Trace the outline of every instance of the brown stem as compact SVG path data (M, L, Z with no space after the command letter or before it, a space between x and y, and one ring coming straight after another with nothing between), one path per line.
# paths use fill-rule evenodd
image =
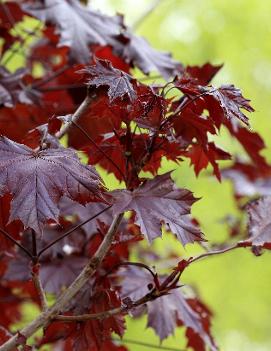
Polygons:
M43 312L44 311L46 311L48 307L47 301L44 289L43 290L42 284L40 279L39 270L39 264L35 264L34 266L33 264L31 275L32 273L32 280L33 282L39 297Z
M161 345L157 345L146 342L144 342L136 340L124 338L120 339L114 338L111 340L118 341L125 344L125 343L132 344L145 347L146 349L146 350L150 348L162 350L169 351L186 351L183 349L175 348L163 346Z
M72 126L72 125L76 123L83 114L86 113L89 107L93 100L96 95L90 95L90 93L88 91L87 95L84 100L80 105L72 116L70 121L64 125L61 129L55 136L59 139L63 137L69 130Z
M114 217L110 227L101 244L94 256L90 260L83 270L70 286L61 294L53 306L39 315L38 317L25 327L18 333L11 338L2 345L0 347L0 351L10 351L14 349L20 342L20 336L23 335L26 339L33 335L36 331L45 326L61 312L62 312L69 303L72 298L76 295L94 273L97 269L103 260L110 247L121 221L123 217L123 213Z
M212 251L201 254L192 258L188 261L188 266L192 263L193 263L204 258L211 256L222 254L228 252L237 248L243 247L242 246L239 242L220 250Z
M68 316L66 315L59 315L54 318L56 320L62 321L65 322L78 322L91 320L98 319L105 319L117 314L119 314L126 311L128 309L127 306L121 306L121 307L98 313L89 314L75 315Z

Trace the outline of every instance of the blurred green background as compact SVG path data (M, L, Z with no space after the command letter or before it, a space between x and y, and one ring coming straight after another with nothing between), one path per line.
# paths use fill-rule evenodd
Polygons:
M200 65L208 61L214 64L224 63L224 67L215 80L214 84L231 83L242 89L244 96L250 98L256 111L251 117L252 128L263 136L267 146L264 155L271 161L270 119L271 115L269 106L271 95L271 49L270 45L271 29L271 2L266 0L162 0L154 10L137 29L137 33L146 36L153 46L159 49L172 52L174 57L185 64ZM260 257L254 257L249 251L241 250L205 260L190 267L184 274L182 283L193 284L201 297L211 308L214 313L213 332L223 351L264 351L271 350L271 255L268 251ZM218 221L227 214L235 213L236 209L232 196L232 185L227 181L220 184L214 179L210 178L205 171L197 180L187 162L183 162L173 174L179 186L186 187L193 191L197 197L203 197L194 207L193 213L199 220L207 239L213 242L222 241L226 234L226 227ZM91 4L102 11L112 15L116 12L124 13L127 24L133 24L154 2L150 0L92 0ZM146 320L134 321L128 320L128 331L125 337L158 345L159 340L150 329L145 329ZM218 144L227 150L244 154L243 150L223 132ZM185 344L181 329L175 336L165 341L162 345L183 349ZM164 239L155 243L161 251L168 250L171 241ZM141 351L150 350L149 347L129 345L130 351ZM189 255L194 249L187 246L185 254ZM165 169L176 168L176 165L165 164ZM177 247L176 251L183 255L182 247Z

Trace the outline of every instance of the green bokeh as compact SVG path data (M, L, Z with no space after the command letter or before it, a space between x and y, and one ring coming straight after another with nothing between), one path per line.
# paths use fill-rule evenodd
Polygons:
M271 95L271 57L270 41L271 23L270 19L271 2L262 0L162 0L157 8L144 21L137 32L145 36L156 48L172 52L174 57L186 64L202 64L208 61L216 64L224 62L224 67L215 80L215 84L232 83L241 88L245 96L250 98L256 111L251 118L252 128L263 136L268 149L262 153L271 161L270 120L269 102ZM214 311L213 330L219 345L226 351L236 350L241 351L266 351L271 349L271 257L269 252L258 258L245 250L241 250L199 262L184 273L183 282L195 286L201 297ZM227 229L218 221L225 215L236 211L232 196L232 188L228 182L221 184L204 174L197 179L186 161L173 174L179 186L184 186L192 190L201 200L195 204L193 214L200 220L202 228L208 240L215 241L223 240ZM93 5L102 10L112 14L117 11L125 14L129 24L134 23L154 1L147 0L118 0L98 1L92 0ZM149 329L145 330L146 321L129 321L127 338L150 342L159 345L159 341ZM223 132L218 144L224 148L242 154L243 150ZM184 344L182 332L178 331L174 337L164 342L163 346L172 346L182 348ZM130 345L130 351L146 351L148 347ZM164 238L157 245L162 252L168 241ZM187 256L192 250L189 246L186 250ZM167 169L176 166L165 164ZM179 248L180 255L184 252Z

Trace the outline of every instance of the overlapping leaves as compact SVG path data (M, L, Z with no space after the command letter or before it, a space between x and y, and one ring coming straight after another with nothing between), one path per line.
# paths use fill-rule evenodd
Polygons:
M49 220L57 221L59 213L59 200L64 195L83 203L87 201L101 196L100 180L98 175L94 169L90 167L82 165L79 160L74 151L61 147L35 151L21 144L16 143L2 136L0 142L0 186L1 194L10 193L14 196L11 205L10 222L17 219L21 220L26 228L31 228L40 233L45 223Z

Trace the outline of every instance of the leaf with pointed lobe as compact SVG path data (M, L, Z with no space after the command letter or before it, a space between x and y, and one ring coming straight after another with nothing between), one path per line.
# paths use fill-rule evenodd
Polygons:
M219 160L226 160L231 159L231 155L223 150L219 148L212 142L205 145L193 144L189 149L185 155L191 159L191 165L192 163L197 177L201 170L207 168L209 162L213 166L213 170L214 174L220 182L221 178L220 171L218 165L216 161Z
M209 105L209 109L211 110L214 104L218 104L219 108L222 109L223 114L225 119L230 121L241 120L244 124L249 125L248 118L240 109L243 109L249 112L253 112L254 110L250 104L250 100L244 98L240 90L233 85L223 85L217 89L211 89L208 94L207 100Z
M152 301L147 303L148 307L148 321L147 326L153 328L162 341L174 333L175 328L180 324L187 328L191 329L203 342L208 347L213 351L217 350L217 349L209 333L204 329L203 323L204 313L196 310L191 307L188 300L178 288L170 291L168 295L162 296Z
M58 221L59 211L59 201L62 196L65 195L79 202L85 202L98 197L102 198L102 190L99 176L93 168L81 164L76 154L73 150L61 147L35 151L24 145L16 143L9 139L1 136L0 141L0 194L3 195L8 192L14 196L11 204L10 223L14 220L19 219L23 223L25 228L33 228L37 233L41 233L45 223L49 220Z
M90 61L91 53L89 49L90 45L94 44L107 45L113 45L114 43L113 37L119 35L122 27L122 16L107 16L81 5L79 1L75 0L46 0L44 1L36 1L32 4L28 4L24 6L24 10L28 13L44 22L48 25L54 25L56 29L56 33L60 35L59 46L66 46L70 48L70 54L72 59L80 63L87 63Z
M116 214L131 210L136 211L135 224L139 225L142 233L147 239L150 242L157 237L161 236L161 229L162 223L167 224L172 232L176 235L179 241L184 245L191 242L203 240L200 230L192 222L190 216L190 209L192 204L197 200L189 190L176 188L170 177L170 173L157 176L153 180L148 180L138 188L133 191L123 190L113 192L115 200L112 211Z
M116 50L124 59L127 62L143 71L146 75L154 71L159 72L163 78L168 79L174 76L179 73L182 69L182 64L172 59L171 55L169 53L161 52L151 47L146 39L142 37L135 35L128 30L117 38L119 42L123 42L123 47L116 45Z
M224 65L213 65L207 62L202 66L187 66L185 69L185 73L186 71L189 75L189 76L197 80L199 85L208 85L210 82L218 72L223 66Z
M133 83L136 81L129 74L113 67L110 61L96 59L94 66L89 66L82 71L88 74L90 77L87 82L88 85L97 87L104 86L108 86L108 94L110 102L111 102L118 98L123 98L126 94L131 101L135 100L137 95Z
M188 145L192 143L195 137L200 144L208 144L208 133L215 135L216 133L216 129L212 120L201 115L202 110L199 112L194 109L187 107L179 113L176 117L173 122L174 129L177 137L181 137Z
M147 302L146 309L138 308L132 313L136 318L146 311L148 318L147 327L153 328L156 334L160 337L161 341L172 335L178 326L184 326L187 330L192 330L195 335L207 346L214 351L216 348L210 333L210 319L211 315L207 308L197 299L189 299L184 295L180 289L172 289L165 295L159 297L152 301ZM121 294L122 298L130 297L133 302L143 297L150 292L148 287L153 286L153 278L148 271L135 266L130 266L119 271L117 276L120 280L121 284ZM192 341L192 337L188 336L188 341ZM195 348L195 351L202 351L200 350Z

